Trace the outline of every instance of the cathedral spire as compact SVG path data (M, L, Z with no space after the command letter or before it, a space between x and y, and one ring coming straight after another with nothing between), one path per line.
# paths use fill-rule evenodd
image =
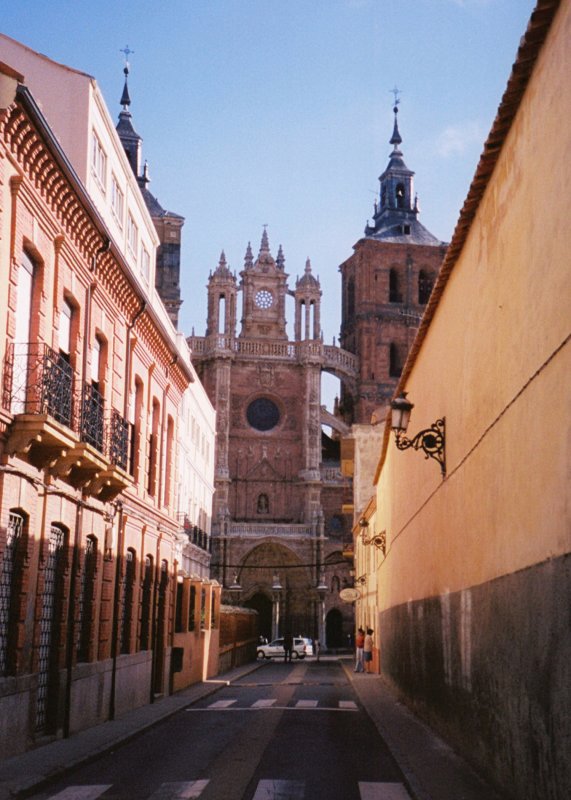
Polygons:
M125 79L123 91L120 101L120 103L123 107L123 112L128 112L128 107L130 106L131 102L128 87L128 81L129 67L125 66L123 71L125 76Z
M399 94L401 93L399 89L395 86L391 91L394 95L394 104L393 108L394 118L394 124L393 133L389 143L394 145L394 151L398 150L397 146L401 144L402 140L398 127L398 106L400 102Z
M285 263L285 259L281 243L279 246L278 253L276 260L276 264L279 269L284 270Z
M374 204L373 223L365 227L365 235L372 238L398 242L433 244L441 244L417 219L419 211L418 200L414 190L414 172L406 166L401 149L402 139L399 128L398 116L400 100L399 96L400 92L396 87L392 90L395 99L392 110L394 115L392 136L389 141L393 148L389 155L388 165L379 178L380 192Z
M134 52L127 46L119 52L125 53L124 72L124 86L120 102L122 109L119 114L119 119L116 129L123 146L132 169L137 179L140 179L140 168L142 144L142 139L135 130L132 123L132 116L129 109L131 102L128 86L128 78L130 70L130 64L128 60L128 55Z

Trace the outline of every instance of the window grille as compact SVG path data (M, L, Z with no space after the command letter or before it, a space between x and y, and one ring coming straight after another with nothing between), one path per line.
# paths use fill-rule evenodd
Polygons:
M10 512L7 533L7 538L0 570L0 675L9 675L10 649L13 637L12 633L14 621L15 603L15 589L17 574L17 554L23 537L25 520L24 516L15 512Z
M36 730L41 731L45 730L48 720L48 704L51 674L52 648L56 642L58 633L57 624L58 577L64 550L64 530L56 526L52 526L45 543L44 582L42 598L43 603L40 621L40 629L38 657L36 721Z
M78 638L77 661L88 661L92 627L97 554L97 541L95 537L89 536L86 541L84 562L78 608Z

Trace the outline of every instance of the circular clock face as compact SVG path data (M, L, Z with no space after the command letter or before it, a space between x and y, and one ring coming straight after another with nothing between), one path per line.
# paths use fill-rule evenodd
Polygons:
M265 309L269 309L273 304L273 297L271 293L267 290L261 290L256 293L255 298L255 303L258 308Z

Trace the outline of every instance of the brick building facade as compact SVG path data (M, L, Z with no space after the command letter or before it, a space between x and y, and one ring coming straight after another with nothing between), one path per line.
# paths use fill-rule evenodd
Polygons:
M82 121L85 142L74 131L74 150L90 154L83 181L43 112L51 106L44 95L41 111L22 74L2 63L0 70L0 284L7 301L0 310L0 360L0 750L5 757L113 717L171 691L176 589L187 537L176 519L176 446L182 397L196 377L183 336L177 336L152 287L154 228L93 79L48 61L14 42L2 42L21 70L28 64L33 83L44 68L53 71L48 87L73 79L92 111ZM219 588L208 580L197 580L208 629L201 632L203 672L216 671ZM135 188L117 202L121 179ZM87 191L89 180L101 185L99 194ZM123 218L111 222L121 207Z

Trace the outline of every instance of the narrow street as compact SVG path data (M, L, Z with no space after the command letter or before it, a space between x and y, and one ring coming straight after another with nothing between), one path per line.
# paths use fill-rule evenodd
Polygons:
M199 798L209 800L295 800L312 797L334 800L408 800L410 796L404 786L403 780L376 728L359 701L338 661L320 662L307 660L285 664L280 661L272 661L208 697L184 709L129 743L77 770L33 796L34 800L119 800L173 800L177 798Z

